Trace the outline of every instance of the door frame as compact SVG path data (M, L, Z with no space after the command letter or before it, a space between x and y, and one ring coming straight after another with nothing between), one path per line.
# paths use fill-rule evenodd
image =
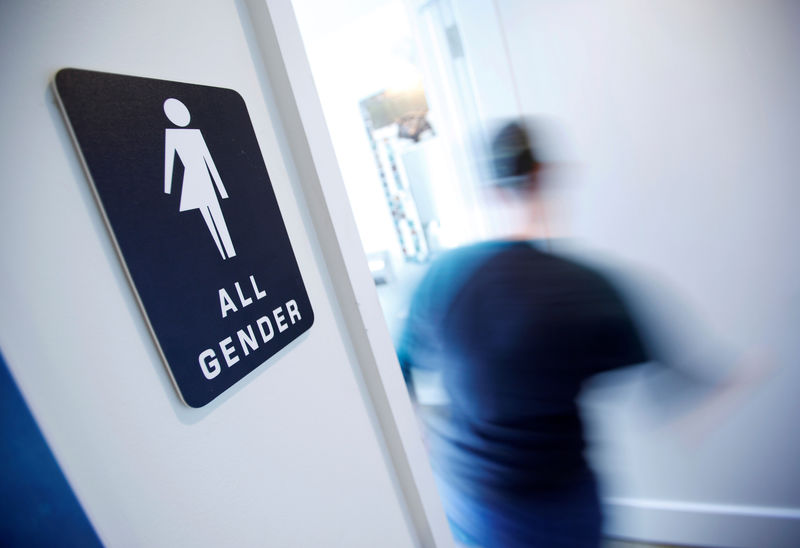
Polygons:
M357 229L316 88L298 24L290 0L244 0L279 112L290 154L299 175L300 185L335 293L335 301L343 318L370 401L388 458L419 546L450 547L454 545L401 371Z

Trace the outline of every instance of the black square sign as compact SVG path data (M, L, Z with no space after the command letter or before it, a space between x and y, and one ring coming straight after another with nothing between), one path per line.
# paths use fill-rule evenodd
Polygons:
M55 76L55 89L107 223L155 339L182 400L191 407L202 407L237 382L311 327L314 316L243 98L231 89L64 68Z

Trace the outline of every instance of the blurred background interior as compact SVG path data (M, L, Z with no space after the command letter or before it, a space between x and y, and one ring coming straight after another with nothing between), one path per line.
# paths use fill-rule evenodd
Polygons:
M491 236L480 189L485 173L485 147L496 120L534 116L546 129L550 169L547 199L555 213L547 226L559 252L631 272L657 289L648 289L640 312L665 333L679 360L712 377L734 366L726 357L757 354L764 365L709 406L687 412L683 419L664 419L645 396L647 381L632 374L624 383L597 382L582 402L595 443L591 459L600 475L608 514L608 536L689 543L696 529L727 531L721 537L762 530L768 539L792 534L787 525L800 517L800 431L794 424L800 408L795 392L800 383L800 258L796 156L800 153L800 3L790 1L660 0L651 2L575 0L361 0L346 2L293 1L332 141L390 332L396 337L406 315L410 294L432 258L443 250ZM434 379L420 379L420 400L434 404L444 395Z

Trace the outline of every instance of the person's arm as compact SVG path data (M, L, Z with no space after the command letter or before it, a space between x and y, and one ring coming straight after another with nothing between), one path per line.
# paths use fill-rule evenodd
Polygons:
M420 338L420 331L425 328L423 315L420 314L419 295L421 289L419 286L412 297L408 314L402 329L398 342L396 351L402 374L412 403L416 404L417 400L413 379L412 369L415 367L415 355L419 350L423 342Z
M406 318L397 343L397 354L403 376L412 402L417 403L418 395L414 380L420 370L430 371L436 361L439 339L437 330L439 326L435 320L437 304L436 279L435 271L437 267L430 267L426 274L413 291L410 301Z
M768 379L774 368L774 362L766 352L760 349L752 349L743 353L734 352L721 342L710 327L700 320L693 308L685 299L666 284L653 279L628 278L624 284L626 288L653 364L647 370L643 387L650 403L650 411L664 423L677 431L688 443L697 444L720 426L744 400Z

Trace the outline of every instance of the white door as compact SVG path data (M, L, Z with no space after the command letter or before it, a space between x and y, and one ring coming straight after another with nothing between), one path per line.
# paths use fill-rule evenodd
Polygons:
M0 201L0 350L59 463L102 541L109 546L386 546L447 545L450 541L402 382L319 112L314 119L315 96L289 2L146 1L131 4L78 1L7 2L0 5L2 128L3 197ZM314 326L300 338L206 407L193 409L181 404L143 318L49 86L56 71L65 66L230 88L239 92L245 100L315 315ZM305 106L302 120L296 105L301 100Z

